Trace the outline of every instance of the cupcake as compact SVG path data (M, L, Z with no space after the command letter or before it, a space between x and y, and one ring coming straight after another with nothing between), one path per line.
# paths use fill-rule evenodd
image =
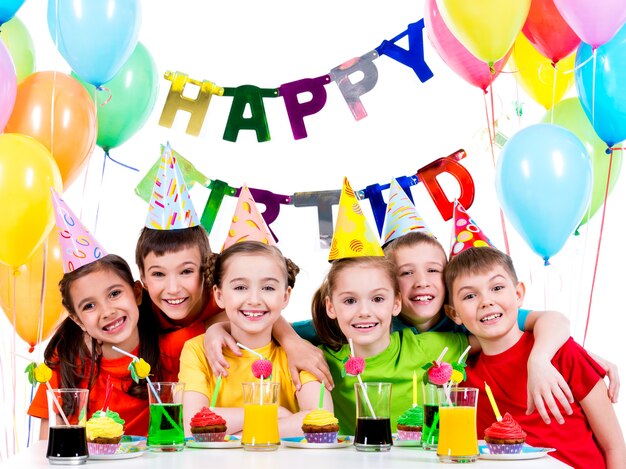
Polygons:
M89 455L106 455L115 454L120 446L120 442L124 431L124 420L120 418L119 414L110 410L104 411L100 410L95 412L86 424L86 432Z
M491 454L516 454L521 452L526 439L526 434L518 423L513 418L509 413L505 413L501 421L497 421L485 430L484 438Z
M400 440L410 440L421 441L423 421L423 410L421 406L415 406L408 409L401 415L399 417L397 421L397 435Z
M308 413L303 419L302 430L308 443L336 443L338 431L339 430L338 419L330 412L324 409L317 409Z
M190 429L196 442L223 442L227 428L225 419L212 411L207 407L203 407L191 418L190 425Z

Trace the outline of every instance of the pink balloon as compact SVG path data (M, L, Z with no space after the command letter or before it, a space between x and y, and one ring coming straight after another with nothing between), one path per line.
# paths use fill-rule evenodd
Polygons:
M623 26L626 21L626 0L600 0L596 1L584 0L554 0L555 5L565 20L569 25L584 42L592 46L594 49L612 39L619 29Z
M497 77L509 58L511 50L501 59L494 64L494 72L491 71L487 63L482 61L469 52L452 33L445 24L436 4L436 0L426 0L424 21L427 34L432 45L443 60L452 70L469 83L486 92L489 86Z
M4 43L0 40L0 134L4 129L13 109L17 93L17 77L15 68L11 57Z

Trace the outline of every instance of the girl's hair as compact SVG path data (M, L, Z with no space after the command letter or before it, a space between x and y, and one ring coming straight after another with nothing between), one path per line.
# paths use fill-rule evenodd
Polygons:
M434 237L423 232L411 231L384 245L384 250L386 257L393 257L398 249L405 247L412 247L421 244L427 244L441 249L446 259L447 259L447 255L439 241Z
M193 227L173 230L157 230L144 227L141 232L136 245L135 256L135 260L141 274L143 275L145 266L144 261L146 256L153 252L156 256L161 256L168 253L174 253L183 249L188 248L198 247L201 255L201 264L200 268L202 276L207 280L207 267L211 253L211 249L207 232L201 225Z
M385 257L369 256L367 257L361 257L340 259L333 261L329 271L321 286L315 293L312 300L312 320L318 336L323 344L334 350L339 350L343 344L348 343L347 339L342 332L336 319L332 319L328 316L326 308L326 298L332 298L332 294L339 277L344 270L354 267L364 267L370 269L378 269L385 273L391 283L395 295L400 295L400 288L396 273L396 266L391 260Z
M133 289L135 282L130 268L124 259L114 254L109 254L101 259L81 267L64 275L59 283L62 299L62 303L69 315L58 327L46 348L44 354L45 363L52 368L58 366L60 370L60 380L59 387L66 388L78 388L81 380L86 379L90 390L99 373L101 357L101 347L96 341L80 328L72 318L77 318L70 293L71 286L76 280L98 271L110 271L117 275ZM159 377L159 357L158 332L154 323L148 314L140 312L137 326L140 340L139 355L151 365L151 374ZM147 389L145 380L141 380L139 384L133 382L125 392L129 395L147 400Z
M298 266L289 259L285 257L277 247L260 242L254 241L244 241L233 244L221 253L211 255L208 264L208 278L211 285L221 286L224 272L225 266L230 258L237 255L247 255L262 254L274 257L277 261L284 273L287 281L287 285L292 288L295 286L295 279L300 270Z

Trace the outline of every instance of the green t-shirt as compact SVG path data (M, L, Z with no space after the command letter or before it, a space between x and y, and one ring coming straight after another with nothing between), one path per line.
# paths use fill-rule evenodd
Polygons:
M413 372L417 371L418 385L418 403L422 404L422 395L421 384L424 371L421 367L429 362L436 360L444 348L449 347L443 361L455 363L468 344L467 335L460 333L447 333L429 332L416 335L409 329L391 333L389 348L377 355L365 359L366 366L361 376L364 382L392 382L391 413L391 422L392 432L396 431L397 418L412 405L412 382ZM356 424L355 409L356 405L354 383L358 382L357 377L347 375L342 378L343 360L349 356L349 346L345 345L336 352L324 346L320 346L324 353L335 384L332 394L335 415L339 420L341 434L354 435Z

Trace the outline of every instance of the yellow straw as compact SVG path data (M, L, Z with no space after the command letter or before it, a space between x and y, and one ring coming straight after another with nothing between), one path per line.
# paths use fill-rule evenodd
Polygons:
M498 422L502 420L502 417L499 411L493 395L490 386L485 382L484 381L485 386L485 390L486 392L492 407L495 415Z

